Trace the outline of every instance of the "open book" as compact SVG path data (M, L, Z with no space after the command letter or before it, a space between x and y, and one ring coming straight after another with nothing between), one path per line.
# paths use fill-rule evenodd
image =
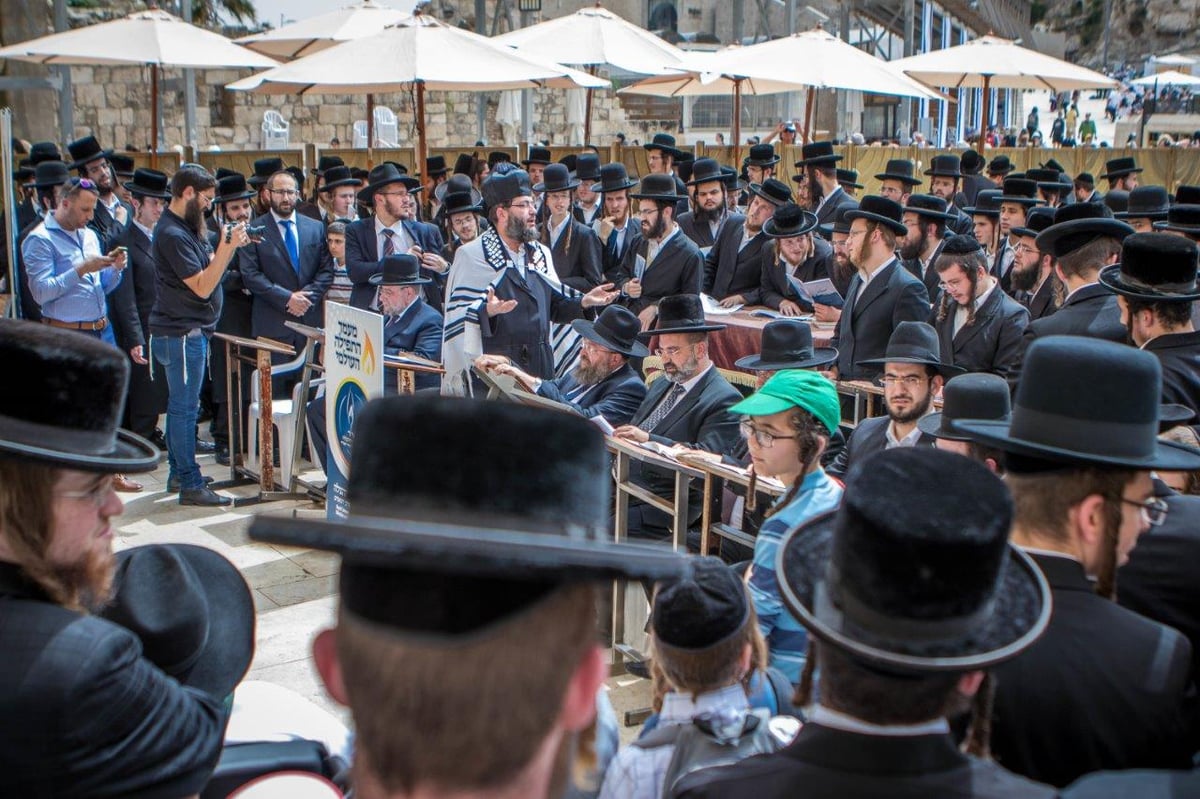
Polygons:
M830 279L825 278L807 282L802 282L789 275L788 280L794 291L799 295L801 303L809 306L820 304L841 309L844 305L844 300Z
M701 293L701 299L703 308L705 315L730 315L744 307L740 304L727 308L721 306L719 301L709 295Z

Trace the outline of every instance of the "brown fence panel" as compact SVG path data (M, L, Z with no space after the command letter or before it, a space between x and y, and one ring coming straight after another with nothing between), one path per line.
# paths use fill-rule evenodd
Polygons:
M197 162L213 173L219 167L230 169L247 176L253 175L254 170L253 165L255 161L264 158L278 157L282 159L285 167L298 166L307 170L303 152L300 148L286 150L254 150L232 151L203 151L197 154Z

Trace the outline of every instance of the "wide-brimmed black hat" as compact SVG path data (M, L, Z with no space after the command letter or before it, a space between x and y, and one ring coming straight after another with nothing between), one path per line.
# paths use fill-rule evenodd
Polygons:
M882 224L898 235L905 235L907 231L902 219L903 209L898 202L872 194L862 198L858 208L853 208L844 215L847 220L864 219Z
M578 156L573 153L569 153L562 156L558 161L558 163L566 166L571 173L575 173L577 165Z
M775 319L763 327L760 353L741 357L735 362L737 367L754 371L777 371L787 369L805 369L823 366L835 362L839 356L836 348L814 348L811 329L808 323L794 319Z
M420 261L413 255L406 253L398 253L386 256L381 261L381 271L370 276L369 281L371 285L380 286L410 286L428 284L433 282L429 279L420 276Z
M922 173L928 176L948 177L957 179L961 178L961 161L959 156L950 154L934 156L930 161L929 168Z
M580 153L576 160L575 176L581 183L585 182L589 184L600 179L601 173L601 161L598 155L591 153Z
M329 170L338 167L345 166L344 160L339 156L333 155L319 155L317 166L311 170L312 174L322 176Z
M150 197L167 200L171 198L169 187L169 180L166 174L157 170L145 168L137 168L133 175L133 179L123 184L124 188L136 196L143 197Z
M34 187L40 189L47 189L67 183L71 178L68 165L60 161L43 161L38 163L34 169Z
M159 544L131 548L118 553L111 602L98 614L135 634L142 645L142 655L182 685L198 689L221 701L230 696L247 672L255 649L255 611L251 592L239 570L223 556L209 548L184 544Z
M1016 167L1012 163L1007 155L998 155L991 159L987 167L987 171L989 175L1006 175L1014 171Z
M476 214L482 214L481 196L478 191L469 192L463 191L455 191L445 194L442 200L442 210L447 219L457 213L469 212Z
M918 428L925 434L944 439L958 441L971 441L970 437L955 429L955 423L960 419L983 419L1007 421L1011 415L1011 390L1006 380L998 375L984 372L978 372L959 375L947 381L943 389L941 411L925 415L917 423Z
M298 166L292 165L286 167L285 171L291 175L295 180L298 189L303 190L306 177L302 168Z
M674 136L666 133L655 133L651 141L643 145L644 150L648 151L657 149L677 160L684 156L684 152L676 147L676 140Z
M842 156L834 153L832 141L819 141L803 145L801 160L794 163L795 168L804 168L810 166L831 166L842 160Z
M563 164L550 164L545 167L542 182L532 187L535 192L550 193L560 191L573 190L580 185L579 181L572 176L568 167Z
M691 179L686 181L687 185L699 185L706 182L725 182L725 176L721 164L713 158L701 158L695 160L692 167Z
M1186 238L1155 233L1136 233L1124 238L1120 262L1100 269L1099 281L1116 293L1138 301L1153 303L1174 303L1200 301L1200 288L1197 284L1198 250L1195 243Z
M760 184L752 182L747 189L750 193L763 199L777 208L792 202L792 194L790 188L780 181L773 178L769 178Z
M488 153L487 160L490 169L494 168L496 164L504 162L512 162L512 156L508 153L504 151L492 151Z
M366 185L360 189L357 196L360 201L370 203L376 191L388 185L399 183L404 185L411 194L420 191L423 186L419 179L410 176L401 172L394 163L384 162L370 170Z
M223 166L218 166L213 173L215 179L219 181L223 178L241 174L240 172Z
M998 203L1014 203L1028 207L1041 204L1041 199L1036 195L1040 184L1033 180L1025 178L1006 178L1001 193L998 199Z
M857 189L861 189L865 188L863 184L858 183L859 174L857 170L851 169L843 169L839 168L835 170L836 172L836 179L838 183L844 187Z
M66 148L74 161L68 166L73 169L78 169L95 160L108 158L112 154L113 150L102 148L95 136L89 135L69 143Z
M977 192L975 205L962 208L963 212L969 216L984 216L998 218L1000 214L1000 204L999 199L1003 193L1000 189L987 189Z
M572 328L582 336L610 350L629 357L643 358L650 354L646 346L637 340L641 326L637 316L623 306L611 305L605 308L594 322L584 319L575 320L571 324Z
M491 174L484 182L482 186L483 199L488 209L503 206L520 197L532 197L532 190L529 175L526 171L519 169L514 169L503 174Z
M80 333L22 320L0 319L0 360L8 374L28 382L19 389L0 391L0 457L12 457L90 472L127 473L153 471L162 455L152 443L119 427L125 403L130 369L128 358L115 347Z
M428 156L425 160L425 174L428 176L438 176L452 170L446 165L445 155L440 155Z
M1117 219L1146 218L1154 221L1165 220L1171 205L1170 196L1164 187L1155 185L1149 185L1138 187L1128 192L1127 210L1113 214Z
M710 324L706 319L699 294L679 294L665 297L659 303L656 329L637 334L640 340L647 341L654 337L665 334L722 331L726 326L722 324Z
M1044 230L1053 224L1055 210L1047 206L1039 206L1028 209L1025 226L1011 228L1011 234L1018 237L1025 237L1036 238Z
M769 238L790 238L813 232L817 227L818 221L816 215L805 210L795 203L789 202L782 205L777 206L771 218L763 224L762 232Z
M903 211L932 219L938 219L947 221L957 219L957 214L947 213L948 204L946 200L935 195L927 194L911 194L908 199L908 204L903 207Z
M739 191L747 187L747 183L740 179L739 173L732 167L722 165L721 170L727 191Z
M1105 173L1098 176L1102 179L1114 179L1130 174L1140 173L1144 170L1137 166L1135 159L1132 157L1120 157L1106 161L1106 169Z
M773 145L768 144L757 144L750 147L749 154L743 161L743 166L752 166L765 167L772 166L780 161L780 157L776 153Z
M885 449L854 463L846 477L846 494L838 510L817 516L790 531L782 540L776 563L781 596L797 620L824 644L893 673L960 672L984 669L1016 656L1044 633L1052 614L1048 582L1029 556L1008 542L1013 513L1012 500L1003 482L982 464L930 447ZM955 497L948 501L946 486L955 485Z
M982 170L986 163L985 159L975 149L967 149L960 154L960 167L963 175L973 174L977 174Z
M1175 204L1200 204L1200 185L1179 185L1176 189L1173 199Z
M453 169L453 173L471 176L473 172L474 165L478 162L474 153L459 153L456 157L455 163Z
M265 184L269 180L271 176L285 169L283 159L279 157L266 157L254 161L253 166L253 173L248 180L248 184L257 188Z
M929 323L914 321L904 321L896 325L890 337L883 357L858 362L858 366L883 366L888 363L920 364L935 368L942 376L947 378L962 374L965 370L952 364L942 363L939 342L936 330Z
M1161 369L1158 359L1151 353L1106 340L1073 336L1051 336L1037 339L1028 350L1016 394L1011 423L960 419L956 427L976 441L1034 461L1133 469L1190 470L1200 468L1200 452L1157 439L1161 394Z
M29 165L28 159L22 159L19 165L13 172L13 178L16 183L26 183L36 176L36 171L33 166Z
M1024 175L1024 180L1033 181L1039 189L1043 189L1055 191L1061 191L1061 186L1060 177L1062 173L1057 170L1044 168L1033 168L1026 171Z
M218 179L216 193L213 200L214 205L232 201L251 198L258 194L253 188L248 188L246 178L240 174L235 174Z
M1114 189L1106 193L1103 197L1103 204L1111 210L1116 218L1120 218L1123 213L1127 212L1130 192L1124 190Z
M892 159L887 161L886 167L884 171L875 175L877 180L894 180L911 187L920 185L924 182L914 175L915 169L912 161L905 159Z
M115 173L118 178L131 178L135 174L136 166L134 159L128 156L114 153L109 159Z
M339 591L343 612L396 631L447 637L477 633L538 602L562 586L617 578L656 580L683 574L688 567L686 557L660 545L612 542L609 528L611 505L609 462L601 431L582 417L515 403L485 402L463 398L418 395L385 397L368 402L354 421L353 440L369 445L353 446L348 489L350 515L347 519L321 520L257 516L249 531L253 540L338 552L342 558ZM461 470L462 458L490 453L479 468Z
M638 181L630 179L623 163L615 162L600 166L600 173L599 182L593 184L591 188L593 192L603 193L612 192L628 189L638 185Z
M1157 231L1177 231L1192 237L1200 236L1200 204L1176 204L1169 210L1166 220L1154 223L1153 227Z
M341 165L329 167L323 172L323 182L320 188L320 192L325 193L331 192L335 189L344 186L350 186L357 187L361 184L358 179L354 177L349 167Z
M750 609L751 605L746 586L738 572L719 558L712 556L697 556L691 560L689 574L660 582L655 593L650 622L656 648L665 647L666 651L702 652L727 641L744 628L751 618Z
M31 165L35 167L39 164L46 161L61 161L63 160L59 147L56 143L47 141L33 143L30 148L29 158Z
M551 151L547 147L534 146L530 146L528 150L528 154L527 158L521 161L521 165L528 166L532 164L548 165L553 162Z
M639 189L629 194L630 199L646 199L673 203L685 198L677 193L676 179L673 174L655 174L646 175L641 181Z
M1037 249L1057 258L1074 251L1102 237L1110 237L1122 240L1135 231L1131 226L1114 218L1111 211L1104 205L1093 203L1074 203L1057 208L1053 224L1037 236Z
M1095 187L1095 178L1090 172L1081 172L1074 177L1073 182L1073 186L1076 188L1084 188L1092 191Z

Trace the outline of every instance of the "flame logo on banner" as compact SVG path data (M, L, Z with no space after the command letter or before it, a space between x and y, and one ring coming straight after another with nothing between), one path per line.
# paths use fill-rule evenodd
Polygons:
M373 374L375 370L375 358L372 341L369 335L364 334L364 342L362 357L362 367L364 374Z

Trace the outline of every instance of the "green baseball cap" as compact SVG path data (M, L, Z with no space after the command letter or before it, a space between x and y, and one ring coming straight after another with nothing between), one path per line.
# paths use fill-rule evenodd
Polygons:
M831 434L836 431L840 422L840 405L834 383L816 371L788 369L779 371L772 375L756 393L731 407L730 412L738 415L763 416L782 412L797 407L809 412L828 429Z

